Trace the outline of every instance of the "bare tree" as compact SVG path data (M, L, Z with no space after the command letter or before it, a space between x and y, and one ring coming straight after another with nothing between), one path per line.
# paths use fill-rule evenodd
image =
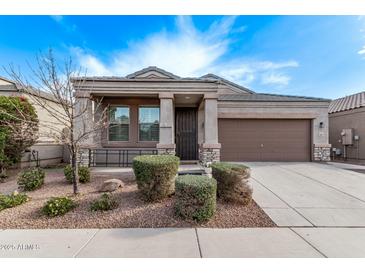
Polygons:
M61 67L57 65L51 49L47 54L39 54L36 59L37 61L35 66L29 65L32 73L30 77L24 77L20 70L16 70L11 64L6 70L11 78L16 82L22 92L29 95L35 103L51 117L53 121L45 121L40 119L39 127L49 129L40 132L40 137L45 136L53 139L62 144L66 145L70 154L70 163L72 167L72 176L73 190L74 194L78 194L78 170L77 157L86 140L89 140L106 125L106 113L107 107L102 104L103 98L91 98L85 102L81 103L77 100L75 90L84 83L80 68L76 69L71 58L67 59ZM72 78L77 78L79 81L72 82ZM61 108L54 108L55 102ZM93 113L100 113L97 116ZM91 88L88 92L90 95Z

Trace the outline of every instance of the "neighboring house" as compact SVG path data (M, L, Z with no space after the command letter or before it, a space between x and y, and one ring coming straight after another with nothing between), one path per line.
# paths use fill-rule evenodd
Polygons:
M343 158L361 160L365 160L365 91L338 99L331 102L329 109L330 141L334 150L338 150L333 152L334 156Z
M0 77L0 95L7 96L22 96L26 97L36 110L38 118L40 122L39 131L39 137L37 143L30 148L30 152L26 152L22 159L20 166L24 167L36 165L35 158L38 154L41 166L45 166L57 164L63 161L64 157L67 158L66 152L63 145L58 142L54 139L49 137L50 129L44 126L45 123L53 123L53 126L57 126L57 122L55 118L50 115L46 110L37 104L31 96L23 92L20 87L16 85L13 81ZM42 98L47 100L47 104L53 109L63 112L62 108L53 98L50 94L42 92Z
M257 93L215 75L210 74L197 78L182 78L156 67L149 67L123 77L82 77L73 79L77 99L81 104L102 97L105 107L109 107L108 126L97 134L84 142L80 161L85 164L98 165L121 165L130 164L131 155L152 153L168 153L175 154L183 160L198 160L205 165L215 161L328 161L330 154L330 146L328 140L328 107L331 100L298 96L289 96Z

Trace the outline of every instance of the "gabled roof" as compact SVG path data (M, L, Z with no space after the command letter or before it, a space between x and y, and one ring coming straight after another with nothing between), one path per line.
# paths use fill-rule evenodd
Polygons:
M225 94L219 95L219 101L256 101L277 102L328 102L331 100L327 99L312 97L299 96L285 95L273 94L261 93L255 93L253 94Z
M358 93L344 97L337 99L332 101L329 107L329 112L327 113L332 113L344 111L363 107L365 106L365 91Z
M244 91L248 93L254 94L255 92L249 89L237 84L226 79L217 75L210 73L205 75L204 75L199 78L204 79L215 79L220 81L228 85L230 85Z
M155 78L177 79L180 79L180 77L164 70L159 68L155 66L150 66L148 67L143 69L135 72L126 76L127 79L144 78L152 79Z
M219 100L224 101L272 101L283 102L287 101L294 102L327 102L331 101L327 99L310 97L272 94L256 93L251 90L212 73L207 74L200 77L180 77L176 75L155 66L151 66L122 77L109 76L107 77L103 76L85 77L76 77L72 78L72 81L82 80L93 81L148 81L153 80L170 81L187 82L191 81L198 82L210 82L223 83L224 85L229 87L237 93L234 94L223 94L219 95Z

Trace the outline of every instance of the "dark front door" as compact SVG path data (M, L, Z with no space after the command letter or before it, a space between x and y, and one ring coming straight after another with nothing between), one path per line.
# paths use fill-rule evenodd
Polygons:
M197 115L196 108L175 108L175 123L176 153L178 157L182 160L197 160Z

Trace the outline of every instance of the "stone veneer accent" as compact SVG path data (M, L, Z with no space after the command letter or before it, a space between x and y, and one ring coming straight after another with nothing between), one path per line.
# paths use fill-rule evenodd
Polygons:
M174 148L158 148L158 154L161 155L175 155L176 153Z
M84 149L80 149L79 154L78 152L77 162L79 165L80 166L84 166L88 167L89 165L89 149L83 148Z
M174 155L176 154L175 150L176 146L175 144L157 144L157 146L156 147L159 155Z
M205 167L209 167L212 163L221 161L220 160L220 144L211 146L203 144L199 146L199 161L201 165Z
M313 155L313 160L316 161L330 161L331 147L331 145L329 144L314 144Z

